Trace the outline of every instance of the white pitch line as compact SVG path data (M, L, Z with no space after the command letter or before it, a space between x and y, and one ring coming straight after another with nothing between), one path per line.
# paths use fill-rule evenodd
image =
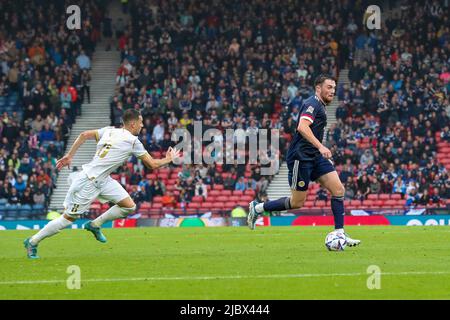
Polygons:
M246 275L224 276L203 276L181 277L153 277L131 278L92 279L82 279L81 282L133 282L156 281L186 281L209 280L221 280L256 279L267 279L274 278L278 279L287 278L303 278L326 277L366 276L372 273L331 273L329 274L285 274L263 275ZM15 281L6 281L0 282L0 285L40 284L49 284L66 283L67 280L19 280ZM416 275L443 275L450 274L450 271L428 272L416 271L418 272L392 272L380 273L381 276L393 276Z

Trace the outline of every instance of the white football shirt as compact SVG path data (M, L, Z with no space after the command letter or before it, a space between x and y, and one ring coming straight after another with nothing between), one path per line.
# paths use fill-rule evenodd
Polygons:
M90 179L94 178L98 180L102 180L106 178L133 155L139 158L145 155L147 152L139 139L124 128L105 127L97 130L97 146L96 153L92 161L82 166L84 171Z

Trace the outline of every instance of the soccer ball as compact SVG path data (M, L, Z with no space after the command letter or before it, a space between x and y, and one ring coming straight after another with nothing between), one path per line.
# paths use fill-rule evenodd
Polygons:
M325 239L325 245L329 251L343 251L347 245L347 241L345 237L346 236L341 233L337 233L336 231L329 232Z

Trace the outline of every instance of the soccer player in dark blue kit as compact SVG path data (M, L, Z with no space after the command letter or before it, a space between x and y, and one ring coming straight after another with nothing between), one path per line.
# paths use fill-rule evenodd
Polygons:
M281 198L277 200L260 203L253 201L249 204L248 225L251 230L255 228L257 216L265 211L280 211L301 208L306 200L309 181L317 181L332 194L331 205L335 223L335 232L345 236L348 246L355 246L360 244L360 240L351 239L344 231L344 194L345 190L333 165L331 151L322 144L325 129L327 122L326 107L334 98L336 87L336 81L329 75L320 75L314 80L315 94L304 101L297 120L298 125L297 130L289 148L287 156L288 174L288 179L291 190L291 196Z

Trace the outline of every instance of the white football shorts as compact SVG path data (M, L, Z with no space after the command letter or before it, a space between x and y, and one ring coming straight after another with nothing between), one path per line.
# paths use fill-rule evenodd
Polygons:
M87 175L82 170L77 172L73 172L69 175L68 180L70 187L64 201L64 213L74 218L80 218L80 216L88 212L93 201L97 198L103 203L110 202L117 203L130 196L128 192L121 186L119 182L113 179L109 176L105 179L101 181L94 179L89 179Z

